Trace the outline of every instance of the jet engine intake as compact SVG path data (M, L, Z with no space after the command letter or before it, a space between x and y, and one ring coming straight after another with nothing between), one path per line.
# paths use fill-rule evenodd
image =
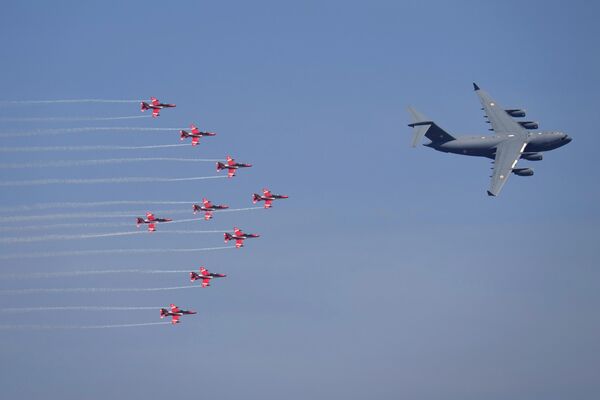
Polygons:
M526 114L525 110L521 109L508 109L504 110L511 116L514 117L525 117L526 115Z
M521 158L524 159L531 161L539 161L543 159L543 155L540 153L525 153L521 155Z
M522 176L531 176L535 173L534 172L531 168L515 168L517 169L513 169L512 171L515 175Z
M518 122L522 127L530 130L539 128L539 124L537 122L531 121L520 121L522 122Z

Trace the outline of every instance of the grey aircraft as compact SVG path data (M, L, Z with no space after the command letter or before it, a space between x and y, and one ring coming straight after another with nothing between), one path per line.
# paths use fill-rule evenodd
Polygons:
M490 186L487 192L489 196L495 196L499 194L511 173L521 176L532 176L534 171L530 168L515 168L519 158L537 162L543 158L541 152L553 150L568 144L572 139L566 133L551 131L538 131L538 123L531 121L518 121L512 118L521 118L526 116L525 110L519 109L505 109L492 99L490 95L479 88L477 84L473 83L474 89L479 98L484 112L494 134L485 136L470 136L454 137L411 107L408 108L414 122L408 125L414 128L412 147L416 146L425 135L431 142L424 145L442 152L473 156L485 157L493 159L493 170Z

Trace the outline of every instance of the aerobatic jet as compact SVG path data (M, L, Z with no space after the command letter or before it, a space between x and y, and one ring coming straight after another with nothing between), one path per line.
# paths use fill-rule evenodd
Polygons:
M236 163L235 160L228 155L227 158L226 164L221 162L217 162L217 171L220 171L224 169L228 169L228 177L230 178L234 176L237 169L242 168L251 167L252 165L253 164Z
M272 201L278 199L287 199L288 197L287 195L273 194L272 194L270 190L264 187L263 191L263 195L262 195L255 193L253 195L253 203L255 204L260 201L265 201L264 208L271 208L272 206Z
M526 116L526 111L522 109L505 109L477 85L473 83L474 89L479 98L487 121L491 126L490 130L494 134L488 135L455 137L442 129L434 122L412 108L409 108L413 121L409 126L414 128L413 147L425 136L431 141L426 146L442 152L489 158L493 160L493 169L490 186L486 193L490 196L498 196L511 173L520 176L531 176L535 172L530 168L516 168L516 164L522 159L533 161L538 161L543 159L542 152L556 149L571 142L572 138L563 132L551 131L538 131L539 123L532 121L519 121L512 118L521 118Z
M147 110L152 109L152 117L156 118L157 117L158 117L161 109L166 108L173 108L177 106L174 104L164 103L160 103L158 99L154 97L151 97L151 102L149 103L145 102L141 102L141 111L143 112Z
M146 219L138 217L136 220L136 224L138 228L142 224L148 224L148 231L153 232L156 230L156 223L159 222L168 222L172 221L172 219L164 218L156 218L152 213L148 212L146 215Z
M191 131L192 132L188 132L184 130L180 130L180 140L183 140L182 141L186 138L191 137L192 139L192 143L191 141L192 146L194 146L198 145L201 137L206 136L215 136L216 134L217 133L209 132L205 132L201 131L193 124L190 125Z
M222 210L230 207L226 205L213 205L207 198L203 198L202 202L202 206L197 204L193 204L193 210L194 214L201 211L205 211L204 219L209 220L213 218L212 212L218 210Z
M160 317L161 319L169 316L172 316L171 324L176 324L180 322L179 320L182 315L186 315L195 314L197 313L195 311L179 309L175 304L170 304L170 310L163 308L160 309Z
M209 272L205 267L200 267L199 274L195 272L190 272L190 280L193 282L197 280L202 280L201 286L206 287L210 286L210 280L214 278L220 278L228 276L224 274L222 274Z
M234 227L234 233L232 234L228 233L224 233L225 244L226 243L231 240L235 240L236 242L236 247L239 248L244 246L244 240L250 238L256 238L260 236L261 235L255 234L247 234L242 232L240 228Z

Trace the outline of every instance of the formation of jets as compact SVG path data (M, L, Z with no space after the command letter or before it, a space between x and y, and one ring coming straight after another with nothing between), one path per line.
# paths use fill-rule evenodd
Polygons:
M190 137L192 138L191 144L194 146L198 145L200 141L200 138L204 136L216 136L216 133L210 132L205 132L201 131L193 124L191 125L190 126L191 132L188 132L184 130L180 130L180 140L184 141L183 140Z
M228 169L228 177L230 178L234 176L235 176L236 170L240 168L243 168L252 167L252 164L238 163L230 156L228 155L226 159L226 163L221 162L217 162L217 170L218 172L225 169Z
M227 276L226 274L214 273L210 272L204 267L200 267L199 273L194 272L190 272L190 281L193 282L197 280L202 280L201 286L206 287L210 286L210 281L214 278L222 278Z
M520 159L532 161L538 161L543 159L542 152L553 150L570 143L572 139L566 133L553 131L538 131L539 123L532 121L518 121L513 118L522 118L526 116L526 111L522 109L505 109L487 93L481 89L477 84L473 83L474 90L478 96L493 135L455 137L441 128L434 122L412 108L408 108L413 121L409 126L414 128L414 132L412 144L413 148L425 135L430 141L426 146L442 152L489 158L493 160L493 169L490 185L487 191L488 196L497 196L500 192L511 174L522 176L531 176L535 172L530 168L515 168Z
M148 224L148 231L153 232L156 230L156 223L167 222L171 222L172 220L173 219L165 218L156 218L153 213L149 212L146 215L146 219L139 217L136 220L136 224L139 229L140 225L144 224Z
M280 199L287 199L288 197L287 195L273 194L272 194L270 190L266 188L263 189L263 193L262 195L255 193L253 195L253 203L255 204L260 201L265 201L264 208L271 208L273 200Z
M175 104L163 103L159 102L159 101L156 97L151 97L151 102L149 103L145 102L141 102L141 111L144 112L147 110L151 109L152 111L152 117L154 118L158 117L161 109L166 108L173 108L177 106Z
M201 206L197 204L193 204L193 213L195 214L198 212L203 211L205 212L204 219L209 220L213 218L212 212L216 210L221 210L230 208L226 205L213 205L207 198L203 198Z

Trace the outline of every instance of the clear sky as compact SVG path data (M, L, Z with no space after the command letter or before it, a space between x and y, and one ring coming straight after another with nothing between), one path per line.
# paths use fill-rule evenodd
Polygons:
M217 214L212 221L177 225L176 230L218 230L237 226L262 235L241 249L203 252L135 253L0 259L1 274L38 272L143 269L191 270L203 266L229 275L209 288L158 292L0 294L0 308L58 306L165 306L172 302L199 311L179 325L87 330L0 330L0 397L10 399L102 399L109 398L330 399L591 399L600 397L600 352L598 211L600 171L598 167L600 70L598 6L595 2L359 1L153 1L139 2L21 1L4 3L0 17L0 101L60 99L139 99L155 96L178 105L158 118L105 121L15 121L10 118L105 117L141 115L137 103L10 105L0 106L0 134L51 128L96 127L184 127L193 122L219 134L198 146L139 151L0 152L2 164L13 163L131 157L223 158L228 154L255 165L234 178L187 182L0 187L2 217L90 212L86 219L46 220L37 224L95 222L104 213L142 214L149 210L175 218L191 218L191 205L124 205L92 208L7 211L11 207L42 203L135 200L199 201L204 196L237 208L252 206L250 194L266 186L291 197L266 210ZM411 148L406 107L411 104L453 134L485 133L487 127L471 84L474 80L506 107L524 107L542 129L566 131L574 140L568 146L546 154L543 162L520 162L535 169L533 178L511 177L499 198L486 197L490 160L439 153L425 147ZM222 246L222 234L157 234L153 235L0 244L4 256L76 250L200 248ZM51 178L186 177L215 175L213 163L154 162L39 169L0 169L1 182ZM124 130L0 137L0 147L179 144L177 132ZM25 288L140 288L188 285L185 274L118 274L40 279L0 279L1 290ZM154 310L2 313L2 324L85 325L158 322L158 310ZM1 237L87 234L134 230L132 216L115 220L133 225L114 228L74 227L50 230L0 231ZM4 221L3 228L35 224Z

